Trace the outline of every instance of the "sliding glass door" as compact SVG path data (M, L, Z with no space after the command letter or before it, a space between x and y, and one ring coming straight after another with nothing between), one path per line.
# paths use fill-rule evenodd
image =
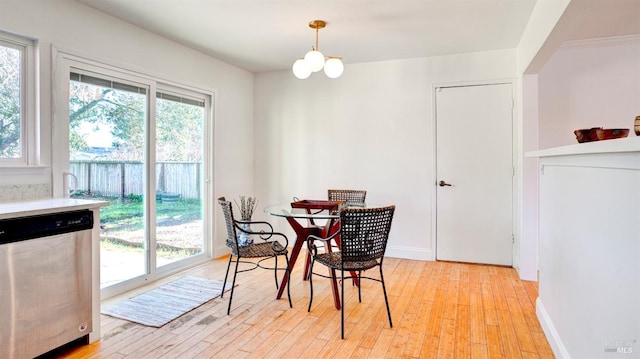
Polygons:
M166 85L146 78L138 79L107 71L70 67L69 88L69 162L68 171L72 177L69 195L74 198L107 200L110 205L101 209L101 229L100 252L101 268L100 281L104 298L154 279L159 274L172 272L206 255L204 212L205 173L204 156L207 111L210 101L205 95L186 89Z

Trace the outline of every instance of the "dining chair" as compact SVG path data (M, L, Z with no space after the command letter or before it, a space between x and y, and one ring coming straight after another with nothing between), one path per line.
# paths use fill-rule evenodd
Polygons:
M340 189L328 189L327 196L329 201L344 201L345 206L346 205L356 206L360 205L364 206L367 192L366 190ZM326 225L330 225L334 222L331 221L317 224L313 218L307 219L308 227L317 227L322 229L329 230ZM311 259L309 253L306 258L305 269L305 273L309 273L308 268L310 267L310 263Z
M310 290L310 296L308 312L310 312L313 299L313 275L329 278L335 277L335 271L340 271L341 293L341 338L344 339L344 280L350 278L358 278L358 299L361 303L361 279L368 279L381 282L390 326L392 328L392 321L383 274L382 266L395 206L363 208L350 207L340 210L340 229L332 235L326 238L313 235L308 236L307 243L312 258L309 278ZM331 277L313 272L313 267L316 262L328 267L331 273ZM361 276L362 272L372 268L379 267L379 278ZM340 236L339 251L333 251L331 243L338 235ZM315 241L324 242L324 247L330 250L321 252ZM345 277L345 271L349 273L357 272L356 276L350 275Z
M276 289L279 289L277 271L282 270L289 271L288 242L286 235L278 232L274 232L271 224L263 221L253 221L235 220L231 202L226 200L225 197L219 197L218 202L222 207L225 220L227 233L226 244L231 250L227 269L224 280L223 289L226 285L232 261L235 265L227 313L229 316L233 297L237 274L258 268L274 270ZM248 244L240 245L238 239L240 233L245 233L251 235L255 238L254 242ZM278 256L285 256L286 268L278 268ZM274 267L267 267L261 262L274 258L275 262ZM239 262L251 265L247 269L238 270ZM287 281L287 294L290 307L292 307L289 286ZM223 290L221 297L225 294Z
M344 201L344 205L355 206L364 206L366 198L367 190L341 189L328 189L328 200L333 201ZM352 282L355 284L355 281Z
M332 201L336 201L340 200L344 201L348 204L361 204L365 203L367 191L365 190L338 189L328 189L328 200Z

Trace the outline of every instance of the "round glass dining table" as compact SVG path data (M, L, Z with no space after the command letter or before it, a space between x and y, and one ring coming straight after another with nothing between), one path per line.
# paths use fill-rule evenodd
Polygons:
M292 208L290 203L285 204L280 204L268 206L264 208L264 212L271 215L275 216L288 218L309 219L320 219L324 220L329 219L337 219L340 217L336 211L323 210L319 209L310 209L308 212L306 208Z
M336 210L332 210L319 208L309 208L301 207L293 208L291 203L280 203L282 204L271 205L264 208L264 213L279 217L305 219L312 219L310 220L320 219L324 220L331 219L339 219L339 214ZM383 205L360 202L346 202L341 204L337 205L337 209L357 207L358 208L374 208L383 207ZM309 201L312 203L317 202L319 207L324 206L324 203L338 202L340 201L321 201Z
M339 209L354 207L365 208L376 207L380 207L380 205L361 203L338 203L327 201L300 201L310 203L305 203L305 207L292 207L296 204L301 202L295 202L271 205L264 208L264 213L286 219L296 234L296 238L293 244L289 264L291 272L296 262L303 245L309 235L313 235L321 237L326 237L330 236L339 230ZM335 272L331 271L331 275L332 279L331 284L334 299L334 303L337 309L341 308ZM289 279L288 272L285 271L277 296L279 300L283 293L285 287ZM308 252L305 261L305 268L303 272L303 280L307 280L309 274L310 258ZM325 224L315 224L315 220L323 220ZM339 245L339 236L337 236L337 242ZM304 224L297 220L303 220ZM315 206L318 208L311 208Z

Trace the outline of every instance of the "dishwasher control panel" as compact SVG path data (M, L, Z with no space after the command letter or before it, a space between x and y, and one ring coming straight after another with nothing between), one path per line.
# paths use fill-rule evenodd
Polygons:
M37 238L91 229L93 228L93 212L90 210L81 210L77 211L61 212L56 213L6 219L0 220L0 245L10 243Z

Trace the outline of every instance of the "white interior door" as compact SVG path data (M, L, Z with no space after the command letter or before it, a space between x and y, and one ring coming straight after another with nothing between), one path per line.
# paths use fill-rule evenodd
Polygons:
M436 194L436 258L440 260L505 265L512 265L513 219L512 206L513 186L512 131L513 107L512 85L508 83L473 86L449 87L438 88L436 92L437 189Z

